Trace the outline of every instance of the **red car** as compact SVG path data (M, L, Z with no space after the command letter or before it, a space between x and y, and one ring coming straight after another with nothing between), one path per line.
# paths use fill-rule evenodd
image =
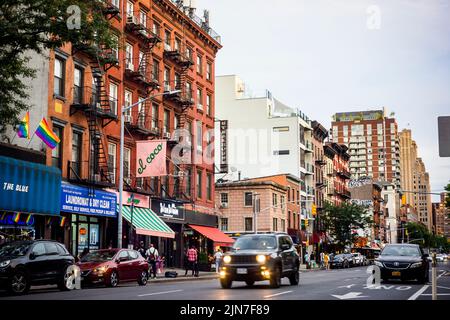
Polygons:
M147 285L149 265L147 261L135 250L123 249L105 249L93 251L84 256L77 264L81 270L81 277L82 283L87 283L96 284L101 283L111 287L116 287L119 282L137 281L141 285Z

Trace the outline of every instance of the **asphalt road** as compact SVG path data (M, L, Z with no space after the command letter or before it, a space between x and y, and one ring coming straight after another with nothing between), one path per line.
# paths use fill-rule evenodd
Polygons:
M269 288L268 282L260 282L249 288L242 282L234 282L232 288L225 290L221 288L218 280L203 280L168 283L149 283L144 288L133 283L120 285L115 288L89 288L67 292L61 292L56 289L32 289L28 295L17 297L11 297L0 291L0 300L112 300L263 300L270 299L293 300L431 300L431 283L422 285L414 281L401 283L397 281L381 282L381 286L367 287L368 276L367 267L357 267L355 268L324 271L301 272L299 286L290 286L287 278L283 280L283 285L278 289ZM450 300L450 262L438 263L437 274L438 300Z

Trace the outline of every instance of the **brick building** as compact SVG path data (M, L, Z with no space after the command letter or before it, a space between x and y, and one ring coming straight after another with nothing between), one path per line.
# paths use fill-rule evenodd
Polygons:
M347 151L348 149L345 144L339 144L334 142L326 143L326 149L331 149L334 151L328 150L324 151L328 154L334 153L333 160L333 168L332 166L333 173L331 173L331 168L327 168L327 175L332 176L331 182L333 191L332 200L335 205L339 205L344 202L348 201L351 197L350 193L348 189L348 182L350 178L350 172L348 171L350 156ZM331 188L329 188L327 192L331 192Z

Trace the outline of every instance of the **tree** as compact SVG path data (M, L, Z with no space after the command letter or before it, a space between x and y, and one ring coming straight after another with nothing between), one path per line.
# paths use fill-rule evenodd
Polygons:
M25 101L30 98L23 80L27 78L34 78L35 71L28 64L30 53L42 54L48 49L55 49L69 42L76 46L89 43L95 43L103 49L117 48L109 22L104 13L105 1L94 0L1 0L0 5L0 133L5 131L8 125L14 126L18 124L20 114L32 106ZM80 29L73 29L69 24L77 21L79 17Z
M405 226L408 236L408 241L412 243L421 244L425 246L425 247L429 247L432 234L428 231L427 227L423 224L422 223L408 222Z
M321 218L325 228L330 236L334 238L336 242L336 245L342 248L353 243L357 236L355 232L358 229L364 229L372 226L373 224L372 218L367 215L367 210L363 207L356 204L348 203L344 203L340 205L334 205L326 202Z

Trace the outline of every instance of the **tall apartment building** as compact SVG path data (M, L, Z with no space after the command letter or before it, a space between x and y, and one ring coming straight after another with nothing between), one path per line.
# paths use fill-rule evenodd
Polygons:
M55 149L46 149L46 164L60 169L63 176L62 192L73 190L89 198L101 195L114 198L110 215L83 214L61 209L61 215L67 218L68 228L52 230L52 238L65 242L74 255L85 248L91 249L117 244L117 218L115 207L119 170L120 126L121 108L137 102L151 95L159 95L131 110L124 116L125 126L124 178L125 204L132 192L148 212L164 222L165 230L152 230L136 236L132 242L128 235L132 225L125 220L123 232L125 245L135 243L140 239L157 244L161 252L176 257L171 263L181 266L184 247L194 238L188 237L180 230L188 230L190 225L200 224L217 228L214 203L214 164L201 156L211 141L214 128L215 56L221 47L220 38L209 25L207 16L203 19L195 15L195 8L183 7L183 1L167 0L112 0L99 3L120 45L118 49L106 51L93 42L75 46L69 43L49 53L49 59L40 68L46 75L46 93L39 87L37 97L45 97L46 112L33 112L32 119L46 117L52 129L61 141ZM140 140L167 140L167 175L155 178L136 178L136 143ZM175 166L170 154L180 139L174 135L174 129L187 129L191 162ZM125 205L124 218L129 217ZM202 251L207 248L197 245ZM175 90L170 94L160 95ZM166 214L172 212L171 218Z
M398 136L398 127L395 117L387 116L385 108L382 110L364 111L337 113L333 116L332 129L332 138L334 142L347 145L351 156L350 163L350 171L353 179L367 176L372 178L376 181L386 181L394 183L400 189L400 150Z
M400 163L401 161L402 188L406 197L406 204L410 206L412 210L414 210L418 217L418 220L426 225L431 232L433 224L432 217L432 210L431 195L426 193L431 192L429 177L422 159L418 155L418 147L416 143L412 138L411 130L405 129L400 132L400 144L401 150Z

